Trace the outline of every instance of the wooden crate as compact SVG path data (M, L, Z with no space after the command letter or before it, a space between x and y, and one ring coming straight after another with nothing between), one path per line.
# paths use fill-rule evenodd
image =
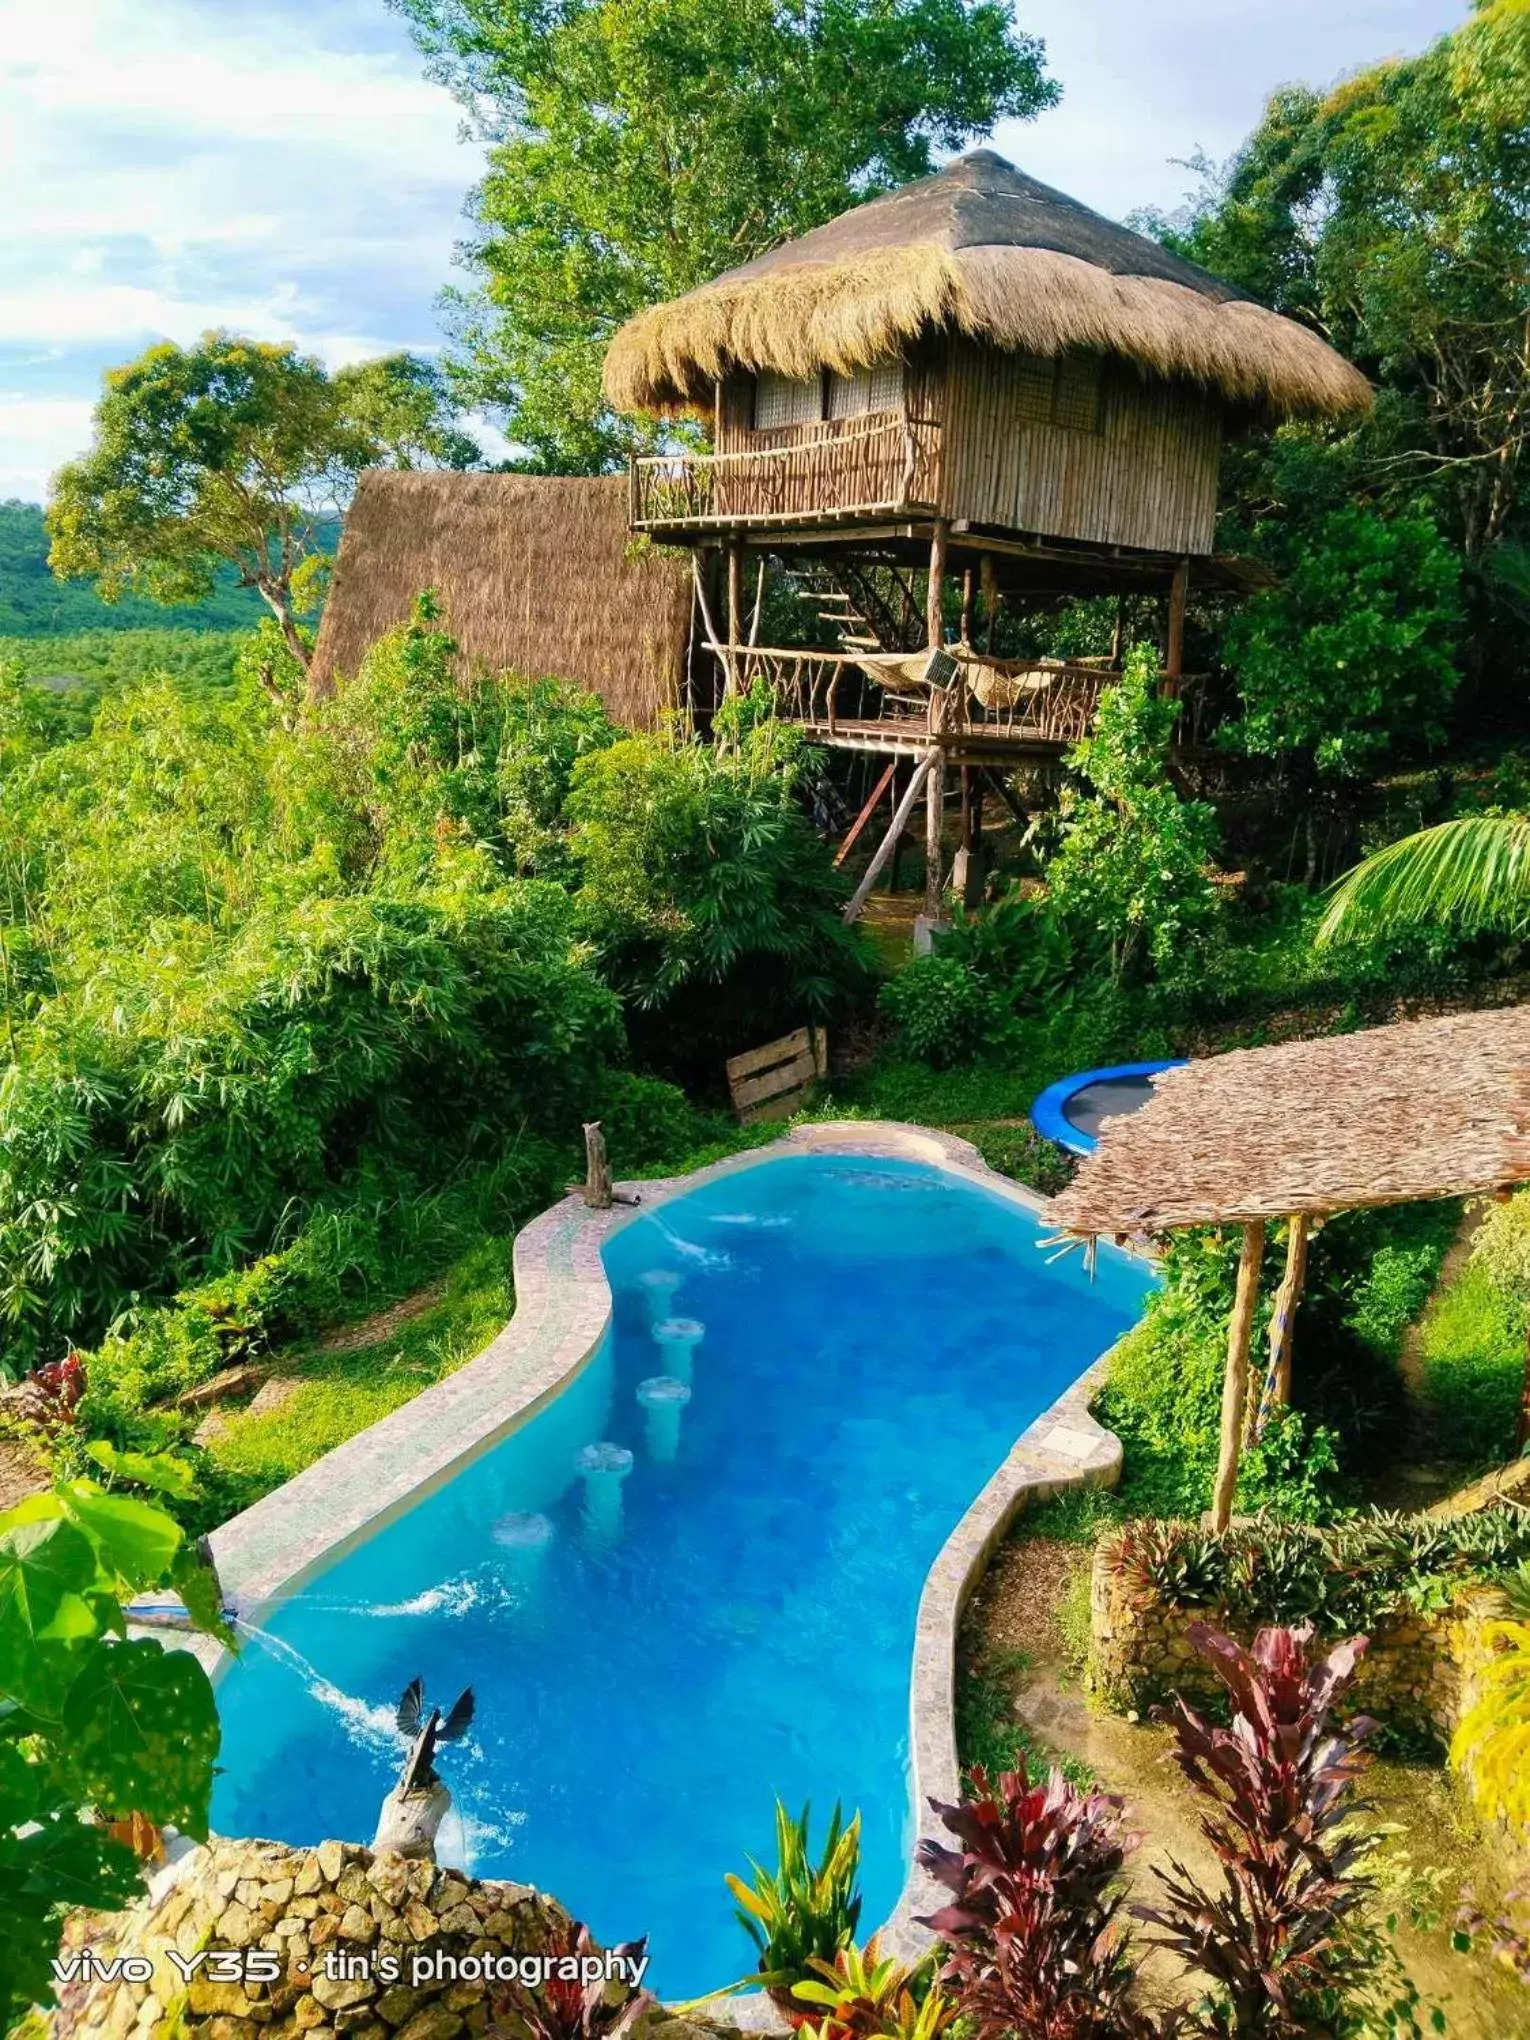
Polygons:
M726 1069L733 1105L742 1124L790 1117L805 1101L815 1082L825 1075L827 1063L826 1036L822 1029L803 1027L772 1042L727 1060Z

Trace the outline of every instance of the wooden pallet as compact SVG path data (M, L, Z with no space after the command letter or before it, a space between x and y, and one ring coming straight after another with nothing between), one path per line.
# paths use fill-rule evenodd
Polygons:
M772 1042L729 1059L725 1066L734 1108L742 1124L789 1117L805 1102L814 1084L825 1075L827 1064L826 1036L822 1029L803 1027Z

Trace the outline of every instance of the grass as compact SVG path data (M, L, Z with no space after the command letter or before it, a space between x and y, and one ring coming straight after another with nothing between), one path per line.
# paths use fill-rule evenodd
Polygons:
M513 1309L509 1238L487 1235L452 1265L435 1300L418 1315L393 1325L376 1342L327 1348L322 1344L279 1357L275 1372L297 1378L302 1385L280 1407L265 1414L237 1416L211 1442L208 1452L220 1470L233 1479L247 1504L306 1468L325 1453L395 1409L477 1353L501 1329Z
M1015 1711L1011 1685L1031 1667L1027 1653L1015 1651L986 1659L969 1627L958 1651L955 1718L958 1759L963 1773L980 1764L991 1776L1024 1768L1034 1776L1056 1765L1073 1783L1086 1786L1094 1781L1090 1767L1074 1757L1053 1751L1040 1740L1028 1722Z
M1524 1312L1479 1261L1468 1260L1455 1278L1437 1294L1423 1321L1420 1340L1421 1389L1441 1455L1477 1471L1511 1457L1525 1368Z

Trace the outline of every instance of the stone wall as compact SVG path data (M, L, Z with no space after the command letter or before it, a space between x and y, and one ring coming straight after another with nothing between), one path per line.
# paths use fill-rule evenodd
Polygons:
M1376 1625L1352 1690L1354 1711L1370 1714L1410 1740L1443 1752L1467 1704L1476 1668L1484 1661L1483 1625L1495 1598L1480 1588L1463 1594L1449 1610L1430 1616L1407 1611ZM1219 1608L1179 1608L1129 1588L1114 1566L1115 1539L1103 1538L1095 1554L1091 1594L1092 1642L1089 1681L1092 1690L1113 1710L1141 1714L1176 1691L1198 1706L1217 1701L1226 1691L1188 1640L1191 1625L1206 1622L1248 1642L1250 1633Z
M189 1857L172 1886L118 1916L70 1923L63 1954L88 1952L99 1964L117 1956L141 1956L154 1966L150 1980L81 1978L60 1987L60 2005L47 2021L55 2040L149 2040L188 2032L213 2040L256 2040L301 2034L308 2040L466 2040L488 2032L512 2034L526 2030L504 2007L513 1985L450 1977L410 1983L411 1957L440 1955L444 1971L464 1957L527 1955L567 1947L573 1923L560 1906L525 1885L471 1880L454 1871L333 1841L305 1850L267 1842L218 1840ZM185 1958L201 1951L263 1951L280 1959L279 1981L216 1981L201 1970L187 1983L169 1958L172 1948ZM642 2021L634 2040L700 2040L697 2030L654 2007ZM401 1981L347 1971L382 1968L380 1957L391 1953L400 1961Z

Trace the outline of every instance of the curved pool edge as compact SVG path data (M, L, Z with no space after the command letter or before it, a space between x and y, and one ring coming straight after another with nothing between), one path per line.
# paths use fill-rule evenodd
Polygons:
M793 1127L778 1139L683 1176L621 1183L618 1192L641 1201L591 1212L575 1191L521 1228L513 1244L515 1314L482 1352L213 1532L210 1545L227 1598L253 1619L441 1486L553 1398L596 1352L611 1323L612 1298L600 1250L619 1228L678 1195L792 1152L920 1161L967 1180L1045 1219L1049 1202L990 1168L970 1141L932 1129L891 1121L824 1121ZM1107 1351L1027 1427L948 1537L921 1588L910 1686L910 1832L918 1837L943 1834L927 1803L960 1796L955 1721L956 1640L960 1618L1000 1539L1023 1508L1072 1487L1115 1484L1122 1463L1121 1442L1092 1418L1087 1407L1103 1383ZM880 1935L884 1949L912 1961L934 1940L916 1917L941 1903L941 1893L912 1862L902 1892ZM727 2001L729 2021L754 2027L784 2025L766 1998ZM185 1640L216 1680L232 1655L207 1637Z

